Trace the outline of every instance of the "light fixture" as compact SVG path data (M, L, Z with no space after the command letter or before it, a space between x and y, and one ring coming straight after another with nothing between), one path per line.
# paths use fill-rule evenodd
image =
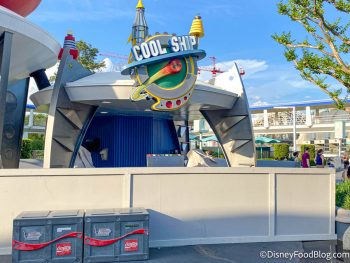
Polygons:
M105 104L111 104L113 102L107 101L103 101L100 103Z
M110 112L102 111L104 112L99 112L102 114L108 114Z

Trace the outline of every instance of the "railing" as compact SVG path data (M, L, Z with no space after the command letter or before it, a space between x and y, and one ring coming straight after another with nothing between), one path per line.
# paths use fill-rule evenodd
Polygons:
M335 121L350 121L350 115L348 114L340 114L342 115L330 116L315 116L313 119L313 124L334 124Z
M312 125L319 124L334 124L334 122L339 121L350 121L350 114L340 114L342 115L337 115L333 116L329 115L323 116L312 116L311 119L311 123ZM290 116L279 116L271 115L269 113L268 119L268 123L270 127L279 126L292 126L293 124L293 118ZM264 127L264 121L263 117L259 116L260 117L253 117L253 126L256 127ZM299 125L305 125L307 124L306 119L306 115L297 115L296 124Z

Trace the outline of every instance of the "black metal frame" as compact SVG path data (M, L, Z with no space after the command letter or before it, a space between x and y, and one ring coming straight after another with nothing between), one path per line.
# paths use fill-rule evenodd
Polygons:
M3 168L2 155L2 144L4 131L5 119L6 105L6 101L8 86L10 67L11 52L12 46L13 33L5 31L0 38L0 77L1 75L0 82L0 168Z

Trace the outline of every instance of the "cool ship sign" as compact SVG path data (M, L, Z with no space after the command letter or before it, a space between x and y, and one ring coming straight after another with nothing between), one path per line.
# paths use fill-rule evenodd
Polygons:
M152 40L148 42L143 42L142 44L133 46L132 51L133 56L136 61L141 61L144 59L148 59L152 57L155 57L163 55L168 54L168 50L161 45L160 40ZM197 39L193 36L174 36L170 38L168 45L172 53L184 51L194 50L197 43Z

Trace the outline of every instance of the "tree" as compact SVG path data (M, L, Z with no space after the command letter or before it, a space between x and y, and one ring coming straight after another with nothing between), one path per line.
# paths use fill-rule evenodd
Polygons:
M96 48L92 47L92 45L85 42L86 41L81 40L76 43L79 54L78 60L84 67L92 71L95 71L105 67L105 63L103 61L101 62L97 62L96 60L97 54L98 56L99 50Z
M291 20L300 24L307 33L307 37L302 40L295 40L290 32L284 32L280 34L275 34L272 36L275 41L285 46L285 56L287 60L294 63L297 70L299 70L302 78L318 86L327 94L332 98L339 109L344 109L344 103L348 94L350 93L350 66L347 61L350 51L350 39L349 30L350 22L343 22L343 20L349 21L350 5L349 0L282 0L278 5L278 12L282 15L288 16ZM344 88L334 88L333 83L339 83ZM328 17L334 16L335 12L337 15L337 19L333 20Z

